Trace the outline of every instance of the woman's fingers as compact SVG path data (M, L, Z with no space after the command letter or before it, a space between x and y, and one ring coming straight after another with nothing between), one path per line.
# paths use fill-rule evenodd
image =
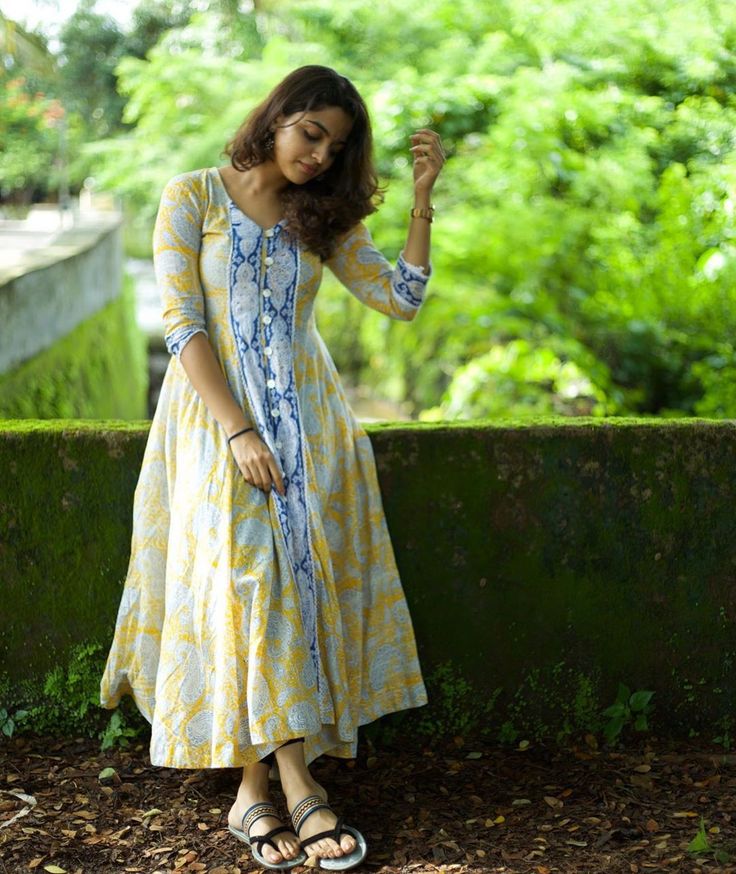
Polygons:
M409 137L413 144L410 149L414 157L415 163L423 160L429 164L438 163L443 164L445 160L445 156L440 137L436 132L428 129L421 129Z
M249 439L239 438L232 442L231 447L239 468L245 480L250 484L268 493L274 485L283 496L284 492L283 478L273 455L263 441L256 436Z

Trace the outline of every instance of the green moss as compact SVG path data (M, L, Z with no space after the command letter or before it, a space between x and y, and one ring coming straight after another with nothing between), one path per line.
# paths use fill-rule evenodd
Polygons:
M135 319L132 281L127 276L121 297L75 328L70 334L9 373L0 375L0 418L48 418L71 417L135 419L145 416L147 411L147 354L145 338L138 328Z
M370 426L388 523L419 646L422 668L441 707L416 710L423 731L439 726L457 732L469 731L468 709L495 736L563 737L594 728L600 712L614 700L619 683L656 692L653 725L659 735L713 737L730 735L736 711L736 652L732 485L736 477L736 429L728 422L659 421L612 427L593 419L593 427L560 420L540 426ZM0 662L14 679L42 676L83 640L110 641L129 554L133 496L147 433L146 422L30 421L0 422L0 602L8 606L0 632ZM449 661L453 677L434 676Z
M7 606L0 629L0 667L17 678L38 676L63 659L73 645L83 640L108 640L115 618L128 561L132 519L132 501L147 433L146 423L116 423L110 428L83 421L0 421L0 465L3 471L0 499L0 601Z

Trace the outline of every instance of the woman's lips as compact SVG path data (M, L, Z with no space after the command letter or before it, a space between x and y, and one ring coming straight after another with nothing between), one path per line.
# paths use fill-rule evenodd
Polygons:
M299 161L300 165L306 173L312 175L317 172L318 166L312 166L308 165L303 162Z

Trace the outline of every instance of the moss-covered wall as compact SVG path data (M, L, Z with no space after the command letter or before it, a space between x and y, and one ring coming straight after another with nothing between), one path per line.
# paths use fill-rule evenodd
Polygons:
M147 359L146 340L136 323L132 281L126 277L121 295L72 329L70 333L13 370L0 375L0 418L57 418L62 417L140 419L147 413Z
M657 733L677 735L725 724L736 715L736 426L733 422L569 420L543 423L504 423L455 426L374 426L371 430L388 519L426 673L448 660L489 697L499 687L499 715L532 714L540 723L613 702L618 682L655 691ZM79 641L110 640L128 557L133 492L147 434L147 423L0 422L0 600L5 618L0 633L0 667L17 677L41 674Z

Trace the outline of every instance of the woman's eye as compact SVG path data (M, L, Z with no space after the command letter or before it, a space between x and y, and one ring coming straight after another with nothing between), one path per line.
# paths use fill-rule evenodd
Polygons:
M305 130L304 134L307 140L311 142L316 142L319 140L319 136L310 134L309 132Z

